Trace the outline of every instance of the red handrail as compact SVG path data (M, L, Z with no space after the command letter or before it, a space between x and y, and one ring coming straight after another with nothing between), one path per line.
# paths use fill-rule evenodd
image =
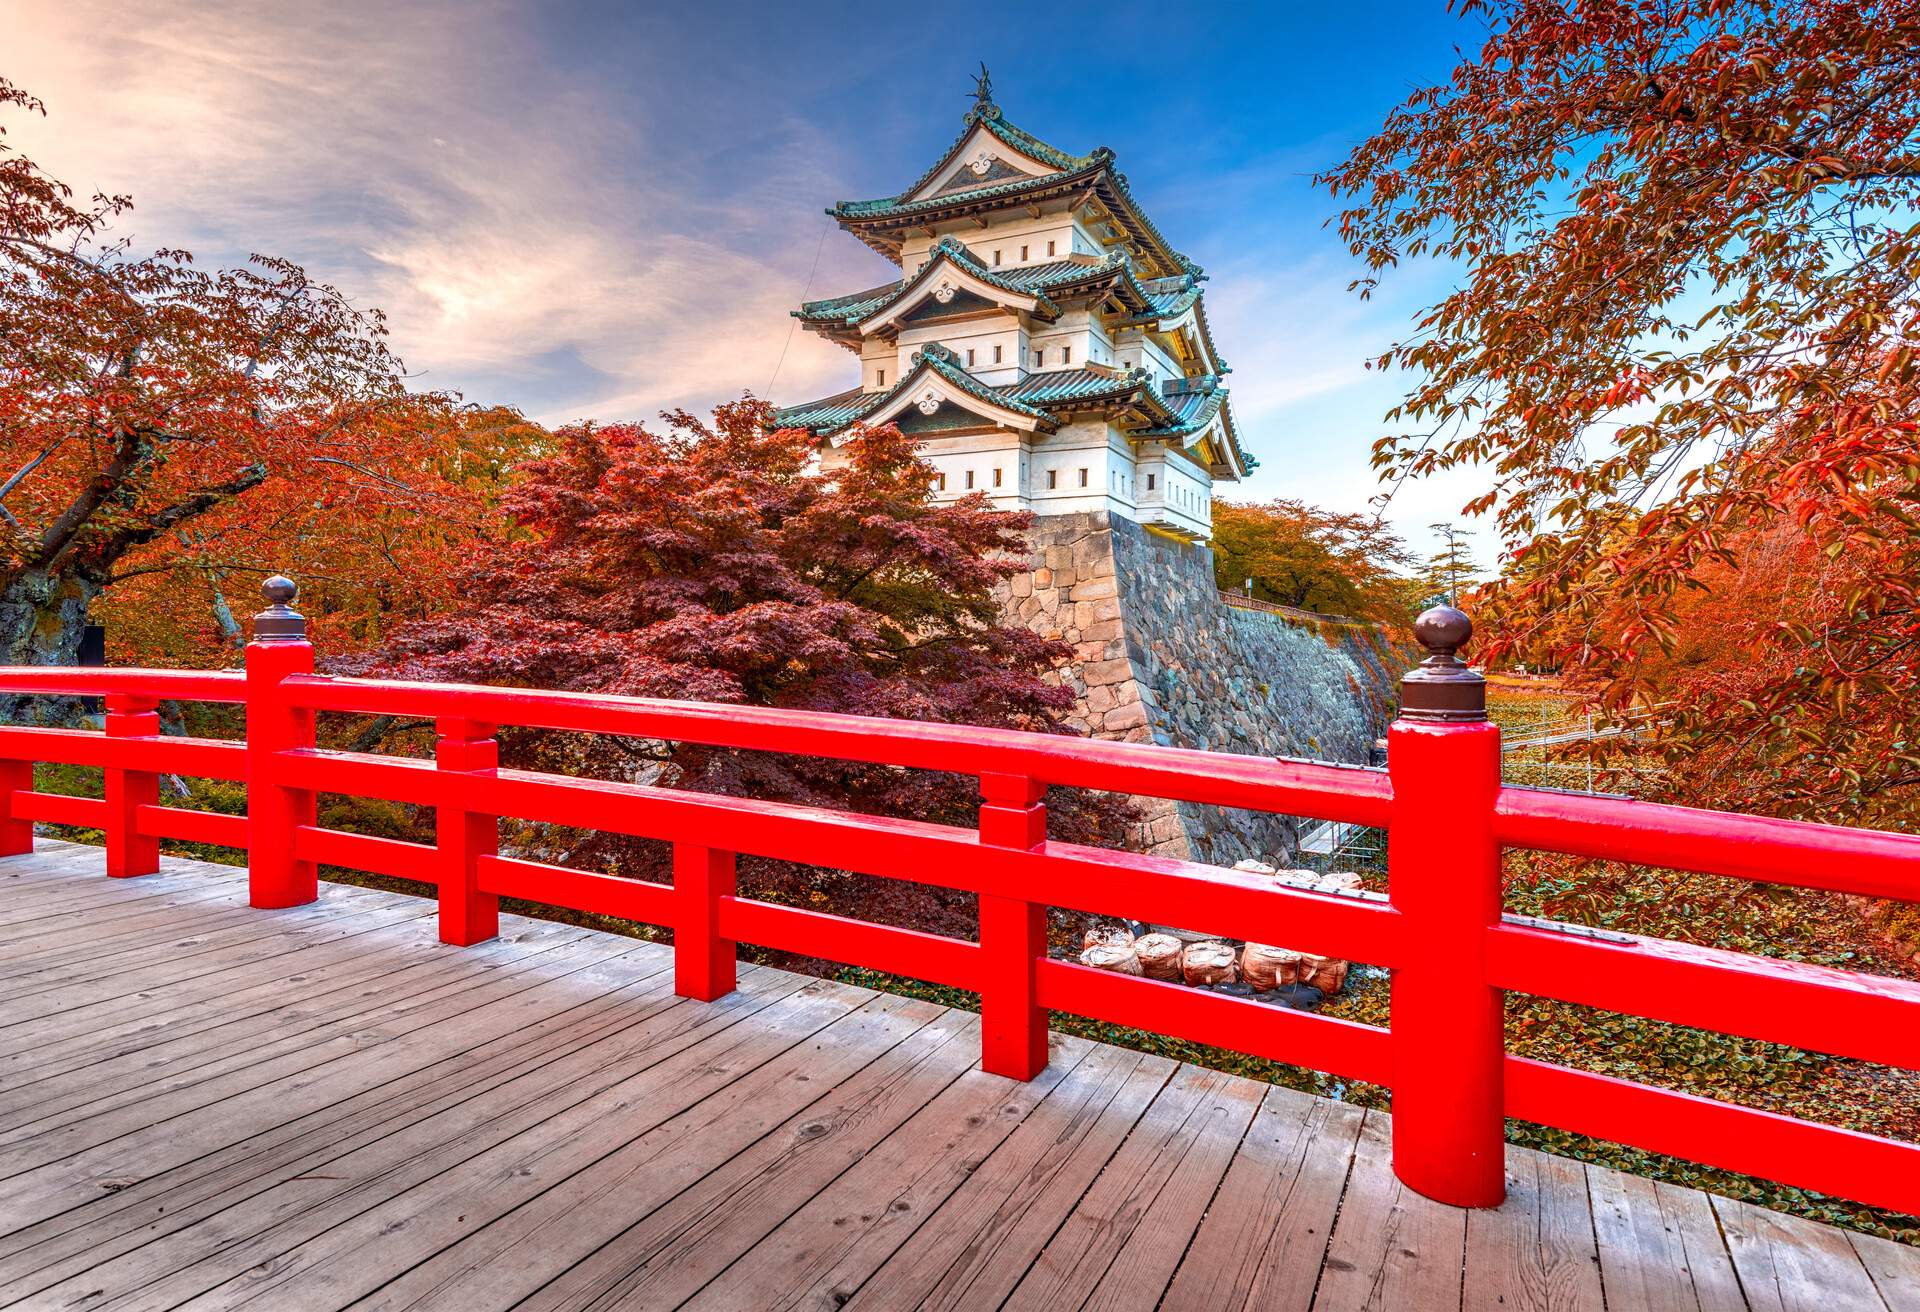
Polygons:
M1498 730L1452 711L1395 722L1387 771L959 726L589 694L319 677L281 610L275 634L248 647L246 672L0 669L0 690L108 697L107 733L0 726L0 855L31 851L34 820L104 827L111 875L136 876L156 869L161 836L250 848L253 904L280 907L314 900L323 862L435 884L443 939L470 944L495 933L501 896L662 924L675 930L676 988L709 999L733 987L734 944L751 941L979 992L985 1069L1025 1079L1044 1066L1047 1011L1061 1010L1333 1072L1393 1089L1396 1171L1413 1187L1448 1202L1481 1206L1500 1201L1503 1117L1515 1116L1904 1211L1920 1213L1920 1146L1506 1055L1500 1018L1506 989L1919 1070L1920 984L1504 915L1500 902L1500 850L1519 846L1876 896L1920 900L1920 838L1499 785ZM767 801L497 768L494 732L502 724L794 753L978 776L981 822L971 829ZM1179 860L1065 844L1046 838L1045 789L1057 784L1366 824L1388 830L1391 897L1334 895ZM1047 959L1042 914L1048 905L1167 923L1392 967L1392 1029L1382 1029ZM740 897L732 877L740 853L961 889L980 899L979 941L948 938ZM500 816L652 837L674 844L674 883L656 885L498 855ZM317 711L433 718L439 742L433 761L317 749L312 728ZM437 839L431 846L327 830L314 819L319 791L433 806ZM163 698L245 703L245 742L160 736L153 708ZM157 805L160 772L247 781L248 816L222 816ZM107 797L90 801L34 791L34 761L102 767Z

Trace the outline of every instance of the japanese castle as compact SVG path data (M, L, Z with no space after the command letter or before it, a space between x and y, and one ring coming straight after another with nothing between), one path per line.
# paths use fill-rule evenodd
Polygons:
M801 305L794 315L808 328L859 356L861 384L835 395L779 411L776 422L819 434L826 469L853 426L891 422L920 440L940 497L986 493L997 506L1053 515L1106 511L1183 541L1210 539L1212 484L1242 478L1255 463L1241 449L1203 303L1203 270L1172 247L1135 201L1110 149L1070 156L1017 128L1002 116L983 70L962 134L931 168L896 197L839 203L827 211L845 229L900 267L902 277L879 287Z

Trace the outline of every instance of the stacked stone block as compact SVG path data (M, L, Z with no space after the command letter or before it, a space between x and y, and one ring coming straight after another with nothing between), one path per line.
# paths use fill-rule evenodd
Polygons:
M1397 656L1368 625L1313 626L1280 615L1228 606L1218 598L1210 550L1153 534L1126 518L1091 513L1039 519L1030 533L1030 572L1009 579L1003 600L1008 616L1072 647L1074 660L1062 674L1077 696L1069 722L1094 736L1235 753L1303 757L1362 764L1390 714ZM1135 841L1155 853L1226 865L1248 858L1274 860L1294 851L1299 835L1291 818L1163 801L1150 804Z

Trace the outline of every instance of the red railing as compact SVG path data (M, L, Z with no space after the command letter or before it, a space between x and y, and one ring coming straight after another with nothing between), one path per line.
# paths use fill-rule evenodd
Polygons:
M1920 1214L1920 1146L1506 1055L1501 1006L1508 990L1919 1070L1920 983L1506 916L1501 905L1501 849L1532 848L1881 897L1920 900L1920 838L1500 785L1498 730L1463 708L1474 681L1445 648L1406 684L1406 711L1390 732L1389 770L847 716L542 691L318 677L290 610L264 615L244 673L0 668L0 690L106 697L105 732L0 726L0 855L31 851L33 820L104 828L109 875L136 876L156 870L160 837L249 848L251 903L274 908L314 901L322 863L437 884L442 939L467 945L495 933L501 896L670 926L680 994L709 1000L733 988L736 943L755 943L972 990L981 996L984 1069L1029 1079L1046 1063L1047 1012L1064 1011L1378 1083L1392 1089L1395 1171L1415 1190L1457 1205L1492 1206L1503 1197L1503 1117L1515 1117L1891 1208ZM976 830L772 802L497 768L496 725L625 735L976 775L982 799ZM1051 785L1089 788L1383 827L1389 833L1389 896L1320 893L1214 867L1048 840L1044 796ZM1048 905L1156 922L1382 965L1393 970L1390 1030L1048 959L1043 929ZM936 885L979 895L978 941L949 938L739 897L733 879L739 853ZM674 845L672 885L617 878L498 855L500 816L662 839ZM433 718L439 737L433 761L317 749L313 721L319 711ZM320 828L314 797L324 791L435 807L433 846ZM164 698L245 704L245 742L160 736L154 708ZM160 772L246 782L247 818L159 806ZM102 767L104 800L36 792L32 762Z

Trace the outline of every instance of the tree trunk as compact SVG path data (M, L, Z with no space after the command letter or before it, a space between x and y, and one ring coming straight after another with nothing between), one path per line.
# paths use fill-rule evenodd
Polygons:
M90 604L102 591L102 583L78 571L56 572L31 566L5 577L0 587L0 665L67 666L78 665L78 651ZM0 692L0 723L71 724L80 717L80 703L77 698L47 698Z

